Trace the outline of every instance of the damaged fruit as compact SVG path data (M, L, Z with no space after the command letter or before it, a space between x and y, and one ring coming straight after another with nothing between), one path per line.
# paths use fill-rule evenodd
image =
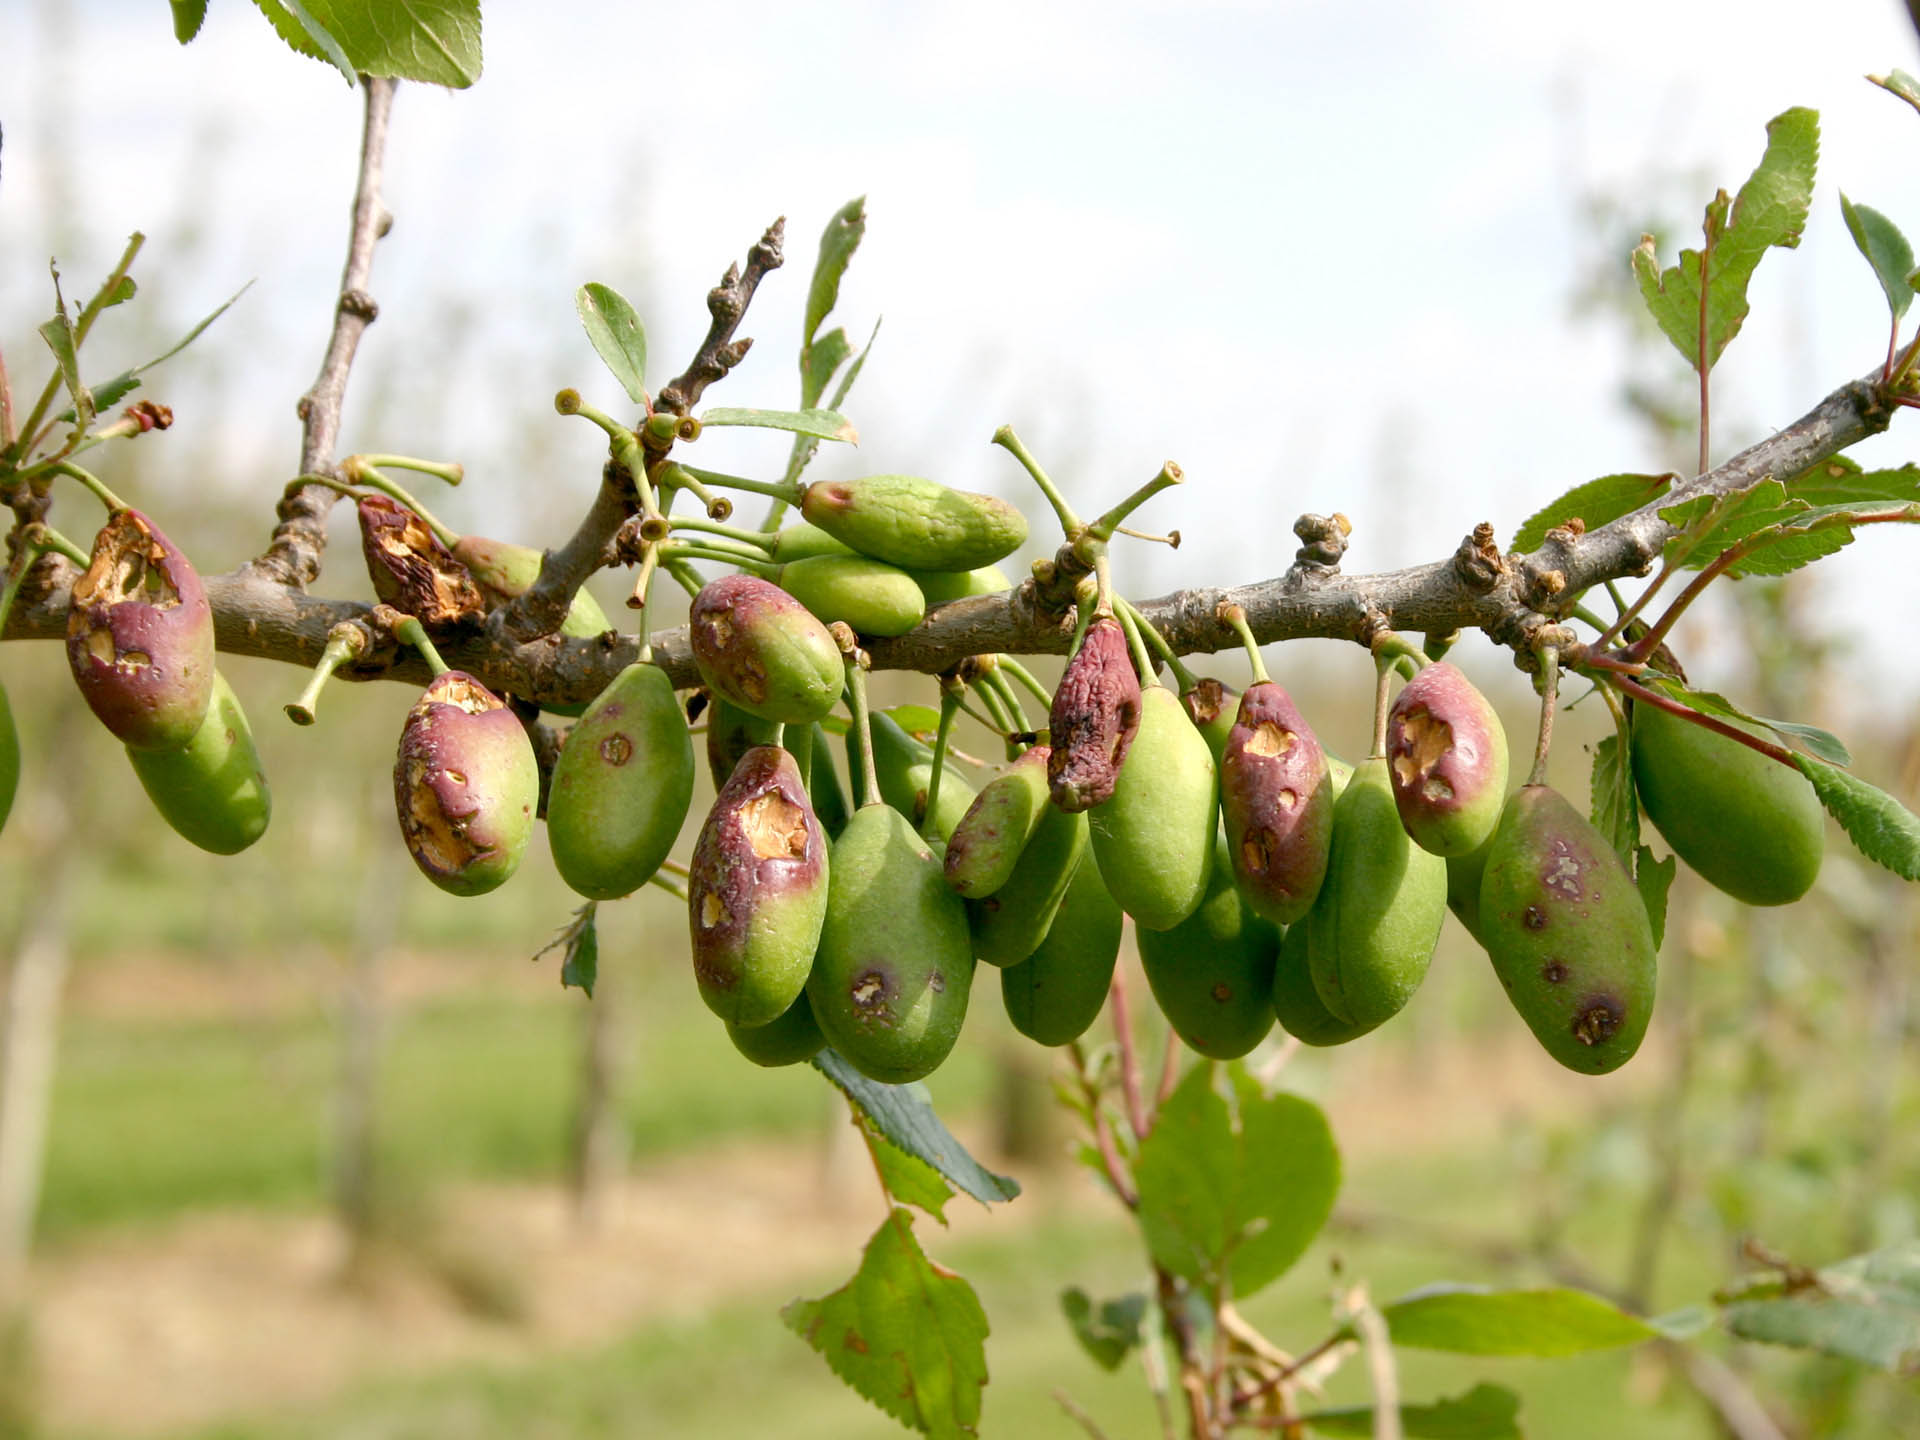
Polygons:
M1312 730L1283 688L1270 680L1251 685L1242 697L1220 761L1220 800L1233 876L1254 912L1273 924L1290 925L1305 915L1320 891L1327 870L1335 796L1326 756Z
M452 669L434 677L410 711L402 730L394 772L396 806L403 838L422 874L445 891L466 896L482 894L503 884L519 865L532 829L539 788L538 764L523 726L504 702L473 676Z
M841 654L826 626L797 600L770 582L747 574L732 574L710 581L691 602L688 636L696 665L709 688L741 708L764 719L782 723L809 723L824 718L839 700L844 682Z
M1121 625L1108 615L1093 620L1065 671L1051 701L1048 775L1053 802L1066 811L1086 811L1112 796L1119 774L1141 724L1142 691Z
M200 848L218 855L237 854L263 836L271 816L271 795L244 711L224 676L216 671L213 696L199 731L185 747L163 751L127 749L128 760L157 811L178 834Z
M1427 665L1399 694L1388 716L1387 755L1395 803L1407 832L1422 849L1446 857L1465 856L1486 842L1498 821L1505 801L1508 772L1508 749L1503 727L1489 703L1455 666L1441 662Z

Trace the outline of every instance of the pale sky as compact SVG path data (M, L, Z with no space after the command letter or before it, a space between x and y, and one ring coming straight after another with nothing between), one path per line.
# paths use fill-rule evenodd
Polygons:
M381 308L350 403L346 445L460 457L471 479L441 506L458 526L516 514L533 542L558 541L598 470L595 433L550 415L551 392L570 383L611 409L621 398L579 334L571 294L584 279L614 284L642 306L659 385L684 363L705 326L704 292L776 214L789 217L789 267L767 284L746 328L759 346L715 404L794 404L793 352L815 237L842 200L865 193L871 222L836 315L859 337L883 314L880 343L847 409L864 432L860 451L822 458L839 473L909 470L1038 503L990 433L1008 420L1093 509L1177 459L1191 483L1141 514L1140 524L1180 526L1185 548L1124 553L1118 574L1136 594L1278 573L1291 559L1293 515L1341 508L1356 522L1350 570L1437 559L1483 517L1502 534L1563 488L1603 473L1661 466L1616 403L1621 330L1571 317L1575 280L1601 253L1575 213L1580 187L1598 183L1628 202L1626 226L1697 215L1716 184L1734 190L1761 156L1767 119L1794 104L1822 111L1821 179L1803 247L1770 255L1753 286L1754 315L1716 374L1720 457L1872 365L1886 342L1883 301L1838 217L1839 188L1920 233L1920 117L1859 77L1920 64L1911 27L1895 0L1788 3L1447 4L732 4L711 28L683 8L497 1L486 7L486 75L469 93L402 89L385 194L398 220L374 271ZM192 364L152 385L182 416L168 444L218 459L223 489L277 491L297 451L291 404L313 378L339 269L360 104L334 71L290 55L244 0L215 0L202 38L180 50L159 0L7 0L1 11L0 337L17 375L36 369L50 249L82 293L135 227L148 232L145 301L177 332L250 277L255 287ZM713 469L769 469L785 445L728 438L697 455ZM1855 453L1870 466L1920 454L1919 421ZM195 399L220 378L249 401L219 417ZM1828 580L1836 620L1866 604L1866 588ZM1904 533L1859 542L1885 559L1920 542ZM104 335L100 365L127 362Z

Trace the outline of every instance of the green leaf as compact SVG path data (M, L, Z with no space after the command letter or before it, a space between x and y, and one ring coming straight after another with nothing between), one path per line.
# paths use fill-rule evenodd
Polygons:
M1684 1341L1692 1339L1703 1333L1714 1324L1717 1315L1711 1306L1694 1304L1649 1318L1647 1323L1668 1339Z
M1920 111L1920 81L1903 71L1894 69L1884 76L1867 76L1869 80Z
M1523 1440L1518 1423L1519 1396L1506 1388L1481 1382L1464 1395L1426 1405L1404 1405L1400 1407L1401 1432L1411 1440ZM1371 1440L1374 1433L1374 1411L1370 1406L1308 1413L1301 1418L1308 1427L1322 1434Z
M837 327L802 350L801 359L801 394L803 407L810 408L816 405L833 375L852 353L852 347L843 328ZM796 446L811 437L796 437Z
M1790 497L1780 483L1768 478L1747 489L1718 496L1702 495L1658 512L1682 530L1667 542L1664 554L1670 562L1690 568L1704 568L1738 545L1741 554L1723 569L1728 576L1783 575L1852 543L1854 525L1887 523L1920 523L1920 499L1894 504L1870 502L1814 505L1802 498Z
M1816 507L1839 504L1909 503L1920 500L1920 466L1908 465L1870 472L1863 471L1858 463L1845 455L1835 455L1790 478L1785 487L1789 498L1803 500Z
M636 405L645 405L647 397L643 384L647 350L645 333L641 321L628 301L611 287L590 282L581 286L576 294L576 308L593 348Z
M903 704L884 708L883 712L911 736L931 745L935 737L939 722L939 711L932 707L916 704Z
M802 346L802 370L806 370L806 355L820 326L836 305L841 280L864 235L866 220L863 196L849 201L837 211L823 231L808 296Z
M1656 860L1650 847L1642 845L1637 848L1633 870L1635 883L1647 913L1656 953L1663 943L1670 887L1677 873L1677 858L1670 854L1664 861Z
M145 374L184 350L246 293L252 283L251 279L223 303L198 323L178 342L160 355L115 377L94 389L96 409L105 409L139 386ZM63 423L72 419L73 413L70 409L59 418Z
M1857 849L1869 859L1908 880L1920 879L1920 819L1893 797L1847 771L1800 754L1794 754L1795 763L1807 775L1824 807L1839 823Z
M1117 1371L1129 1354L1143 1342L1143 1322L1149 1308L1148 1296L1136 1292L1102 1302L1096 1307L1086 1292L1076 1285L1061 1291L1061 1307L1077 1339L1095 1363L1110 1372Z
M1678 477L1672 474L1655 475L1624 473L1593 479L1569 490L1530 517L1515 534L1510 550L1524 554L1540 547L1548 531L1578 516L1590 531L1630 513L1659 498Z
M1776 1281L1752 1287L1725 1307L1725 1320L1732 1333L1746 1339L1818 1351L1899 1372L1920 1370L1920 1242L1908 1242L1815 1271L1813 1285Z
M935 1114L923 1084L890 1085L864 1078L833 1050L827 1048L811 1062L861 1110L883 1137L910 1155L925 1162L962 1191L985 1204L1011 1200L1020 1193L1020 1185L1011 1178L987 1170L964 1149Z
M563 955L560 979L563 988L580 987L591 1000L597 977L597 901L588 901L576 910L569 922L560 929L552 940L531 958L536 961L556 949L562 949Z
M976 1435L987 1374L984 1347L989 1325L974 1291L961 1277L929 1261L914 1237L910 1212L897 1207L867 1243L859 1271L845 1287L817 1300L795 1300L780 1311L784 1323L824 1357L836 1375L889 1416L920 1433L943 1440Z
M195 38L203 23L207 7L207 0L171 0L174 33L178 42L183 46Z
M341 71L350 87L357 83L357 68L336 37L297 0L255 0L256 5L283 40L298 53L326 61Z
M858 432L851 423L835 411L817 408L794 411L717 407L700 414L699 419L704 427L746 427L776 429L824 439L858 444Z
M1767 717L1755 716L1755 720L1787 739L1799 741L1819 759L1838 766L1849 766L1853 763L1850 752L1841 739L1820 727Z
M66 414L75 416L76 429L84 431L96 412L96 401L81 382L78 365L76 334L62 293L57 265L49 265L56 294L56 314L39 327L39 332L52 351L63 383L74 403L73 408Z
M1840 201L1847 227L1857 247L1870 264L1884 292L1894 319L1904 316L1916 293L1906 277L1915 268L1912 248L1898 227L1882 213L1864 205L1854 205L1842 191Z
M954 1191L931 1165L896 1146L882 1134L873 1120L849 1096L849 1105L858 1123L868 1138L883 1186L895 1200L918 1207L945 1225L944 1204L953 1197Z
M1230 1069L1234 1107L1213 1087L1213 1066L1204 1063L1192 1069L1161 1108L1152 1130L1141 1144L1135 1167L1142 1230L1154 1259L1176 1275L1206 1286L1230 1272L1235 1296L1249 1295L1279 1276L1297 1260L1327 1220L1339 1182L1339 1157L1323 1114L1308 1101L1292 1095L1267 1095L1239 1064Z
M480 0L300 0L254 0L284 40L302 54L331 60L351 77L356 72L466 89L480 77L482 66ZM336 59L293 13L303 6L308 22L334 41L340 57Z
M1761 161L1728 209L1724 190L1707 206L1703 250L1682 250L1677 266L1660 271L1653 238L1645 235L1630 259L1643 296L1659 328L1697 371L1709 370L1741 327L1748 312L1747 286L1767 248L1796 248L1809 211L1818 155L1818 115L1813 110L1794 108L1774 118L1768 125L1768 145ZM1706 324L1702 336L1702 254L1706 268Z
M1642 683L1702 713L1724 719L1756 724L1770 729L1787 742L1797 741L1819 758L1831 764L1851 766L1852 758L1846 746L1837 736L1819 727L1751 714L1718 693L1691 689L1668 677L1648 675L1642 677Z
M1653 1328L1597 1296L1570 1288L1495 1291L1476 1287L1429 1287L1381 1308L1395 1345L1483 1355L1561 1356L1639 1343L1659 1334Z
M1590 779L1590 802L1592 823L1608 840L1625 865L1630 863L1640 832L1637 804L1630 768L1623 763L1618 734L1607 735L1595 748Z

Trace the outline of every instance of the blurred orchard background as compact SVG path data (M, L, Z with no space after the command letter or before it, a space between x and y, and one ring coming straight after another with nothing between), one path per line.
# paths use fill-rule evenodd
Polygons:
M886 320L848 409L864 443L816 462L816 476L902 469L1035 502L990 433L1009 421L1078 500L1121 494L1176 458L1191 482L1141 514L1186 538L1119 557L1118 582L1135 596L1279 573L1303 509L1352 516L1351 570L1437 559L1482 518L1507 537L1540 503L1596 474L1691 466L1692 378L1638 320L1625 255L1652 228L1669 263L1714 188L1745 179L1779 110L1821 110L1824 169L1803 248L1760 269L1750 324L1715 375L1716 460L1794 416L1882 355L1884 308L1840 221L1837 190L1920 227L1916 118L1859 77L1916 63L1913 27L1893 0L1785 4L1557 6L1255 3L728 6L723 16L621 3L494 4L486 12L486 74L470 93L401 88L384 195L394 215L339 447L461 459L468 482L428 501L457 528L543 545L563 539L597 478L602 441L549 405L563 384L619 408L572 314L575 286L599 279L635 300L662 374L705 333L704 292L776 214L788 216L788 267L764 285L745 330L758 340L719 403L786 407L814 237L843 200L866 194L871 222L836 315L857 338ZM115 742L83 715L55 647L11 644L0 655L27 756L21 797L0 844L0 940L10 958L0 1144L0 1434L82 1437L893 1435L777 1321L780 1303L839 1284L879 1211L864 1159L820 1077L747 1065L696 999L678 906L652 891L602 911L601 990L590 1005L535 954L573 908L538 841L511 886L461 902L416 877L391 819L390 759L409 691L335 685L311 731L280 718L303 677L270 662L223 660L252 717L277 801L270 834L234 861L194 851L152 816ZM1731 1278L1744 1236L1811 1263L1916 1233L1913 895L1836 844L1814 898L1788 913L1747 912L1683 875L1668 932L1656 1035L1621 1075L1586 1081L1558 1071L1512 1016L1482 957L1450 923L1426 990L1402 1020L1349 1050L1290 1056L1281 1076L1330 1107L1349 1174L1334 1229L1252 1317L1281 1339L1317 1337L1335 1259L1383 1299L1430 1280L1573 1279L1655 1312ZM0 337L18 388L38 387L50 256L82 294L140 229L139 300L111 313L88 353L115 369L159 351L248 279L245 299L141 392L174 407L174 430L116 450L103 475L215 572L260 549L299 447L293 404L317 371L343 250L361 106L334 71L289 55L247 4L218 0L197 43L178 49L159 0L10 0L0 13ZM949 1123L1028 1192L993 1216L956 1207L928 1249L974 1280L993 1326L985 1435L1073 1434L1050 1392L1065 1387L1115 1440L1156 1430L1140 1376L1096 1370L1058 1317L1060 1288L1125 1289L1143 1265L1119 1212L1077 1166L1048 1091L1052 1057L1013 1036L986 975L958 1055L929 1082ZM1769 587L1750 582L1688 623L1678 649L1695 677L1763 711L1837 728L1880 784L1920 801L1915 668L1895 646L1919 599L1908 536L1864 534L1844 559ZM1415 1394L1487 1375L1522 1391L1533 1435L1713 1436L1712 1374L1645 1350L1578 1361L1478 1363L1406 1356ZM1916 1433L1912 1384L1748 1347L1724 1350L1793 1436ZM1371 667L1352 647L1300 642L1268 656L1333 750L1364 754ZM1532 697L1505 657L1472 638L1456 657L1527 735ZM702 443L702 464L749 473L777 466L785 444L737 433ZM1574 709L1553 780L1578 797L1604 714ZM345 506L321 591L367 594ZM1854 453L1871 466L1916 453L1905 423ZM52 518L78 537L96 522L76 491ZM926 700L932 688L890 676L884 698Z

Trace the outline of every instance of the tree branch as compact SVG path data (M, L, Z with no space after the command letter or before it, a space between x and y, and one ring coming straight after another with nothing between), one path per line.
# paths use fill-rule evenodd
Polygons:
M720 285L708 293L708 306L712 320L709 332L689 369L661 390L656 398L654 409L687 416L707 385L725 376L747 353L752 340L732 338L762 278L783 264L784 217L778 218L749 251L745 272L730 264Z
M393 221L380 193L392 100L398 82L389 78L362 76L366 115L347 255L330 340L317 380L298 405L303 434L299 474L332 473L346 386L360 338L379 312L369 290L374 248ZM282 499L277 512L280 520L267 551L246 567L287 585L303 588L319 577L327 516L339 494L323 486L295 483Z

